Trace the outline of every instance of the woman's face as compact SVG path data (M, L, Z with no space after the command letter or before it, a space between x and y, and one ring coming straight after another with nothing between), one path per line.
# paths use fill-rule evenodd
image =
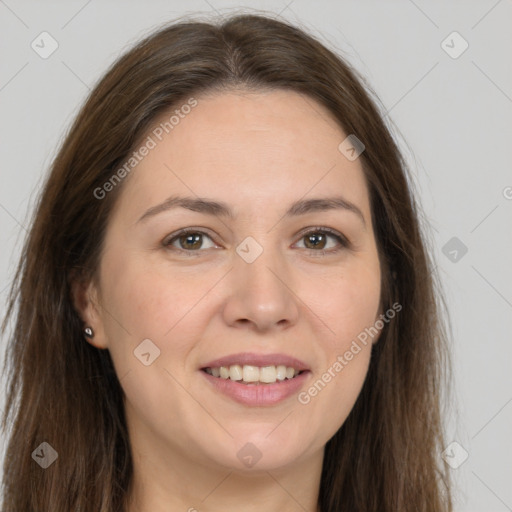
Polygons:
M378 319L381 273L371 219L369 198L360 160L346 157L338 147L347 137L324 107L309 98L289 90L256 93L222 93L197 97L197 106L181 109L179 120L166 135L160 124L168 121L175 109L158 118L148 133L156 145L143 139L150 149L127 177L108 224L99 272L99 287L90 286L90 302L82 313L96 333L91 343L110 352L125 395L126 414L131 439L139 453L187 459L203 465L253 470L283 468L316 457L350 413L366 377L373 339L364 345L356 338ZM341 199L350 207L323 208L318 200ZM232 215L219 208L193 206L198 199L222 204ZM188 199L190 208L165 203L170 197ZM294 378L286 378L286 367L305 371ZM272 383L225 380L227 373L234 379L277 381ZM183 228L191 229L189 235L176 235Z

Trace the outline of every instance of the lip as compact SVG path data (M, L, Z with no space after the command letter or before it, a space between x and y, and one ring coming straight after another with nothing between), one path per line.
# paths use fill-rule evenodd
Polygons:
M288 367L292 367L297 370L301 371L310 370L310 368L302 361L296 358L281 353L267 354L261 354L245 352L244 353L232 354L209 362L201 366L201 370L208 367L213 368L224 366L228 367L232 365L238 364L242 366L247 365L259 366L259 367L275 365L284 365Z
M293 395L297 393L312 373L309 371L305 371L292 379L288 379L270 384L241 384L240 382L213 376L201 370L199 371L213 387L217 391L229 397L239 403L250 406L271 406L283 401Z

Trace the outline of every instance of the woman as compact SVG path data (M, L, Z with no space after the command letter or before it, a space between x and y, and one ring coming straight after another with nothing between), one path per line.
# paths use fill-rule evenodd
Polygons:
M374 103L353 69L301 29L263 16L240 15L215 24L189 21L171 24L148 37L117 61L92 91L64 141L41 195L12 289L7 318L16 318L9 345L9 388L3 428L12 419L4 467L4 511L153 511L168 510L451 511L450 479L440 457L444 444L440 407L448 355L428 253L419 226L417 207L408 185L404 162Z

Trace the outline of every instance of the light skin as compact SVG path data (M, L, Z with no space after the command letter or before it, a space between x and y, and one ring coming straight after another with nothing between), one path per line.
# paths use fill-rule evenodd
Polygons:
M360 392L367 373L373 339L307 404L300 403L296 394L272 406L253 407L236 402L209 386L199 368L213 359L240 352L285 353L306 362L311 371L302 391L307 389L350 348L352 341L379 317L381 269L371 219L369 197L360 159L349 161L337 148L346 136L326 108L297 92L282 91L235 91L196 97L198 105L139 163L126 180L107 227L97 281L74 289L75 304L84 322L94 328L93 346L110 351L123 390L134 466L129 512L208 511L316 511L325 444L345 421ZM165 201L171 195L206 198L226 203L235 213L232 218L175 208L138 220L148 209ZM297 216L282 216L294 201L339 196L359 208L363 218L348 209L320 210ZM160 349L160 355L147 367L133 353L144 339L149 339ZM250 235L264 251L249 264L235 250ZM262 456L250 469L236 455L246 443L254 444ZM166 248L163 243L182 227L205 233L198 242L175 237ZM350 241L346 248L334 237L320 230L327 226ZM168 113L155 120L155 126L170 117Z

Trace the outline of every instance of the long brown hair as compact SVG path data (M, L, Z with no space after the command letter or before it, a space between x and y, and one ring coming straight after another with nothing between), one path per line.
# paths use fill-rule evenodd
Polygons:
M370 193L371 210L382 267L382 306L384 311L397 301L403 309L384 326L378 343L374 345L367 378L350 415L325 448L319 498L320 511L400 512L450 512L452 508L449 474L440 456L444 447L441 397L450 377L446 330L441 312L440 291L421 225L421 215L404 160L366 82L346 62L302 29L262 15L235 15L216 23L187 19L167 25L138 43L109 69L87 98L65 138L40 195L10 293L2 333L13 318L4 370L8 376L8 394L2 428L9 432L3 479L3 510L21 512L43 511L122 512L132 476L132 465L123 404L123 392L107 350L99 350L83 340L82 323L71 301L70 280L95 278L107 222L123 183L99 201L93 191L102 186L126 160L157 115L199 93L237 88L293 90L304 93L329 109L346 134L355 134L367 148L360 156ZM46 441L58 452L58 460L43 471L32 459L33 450Z

